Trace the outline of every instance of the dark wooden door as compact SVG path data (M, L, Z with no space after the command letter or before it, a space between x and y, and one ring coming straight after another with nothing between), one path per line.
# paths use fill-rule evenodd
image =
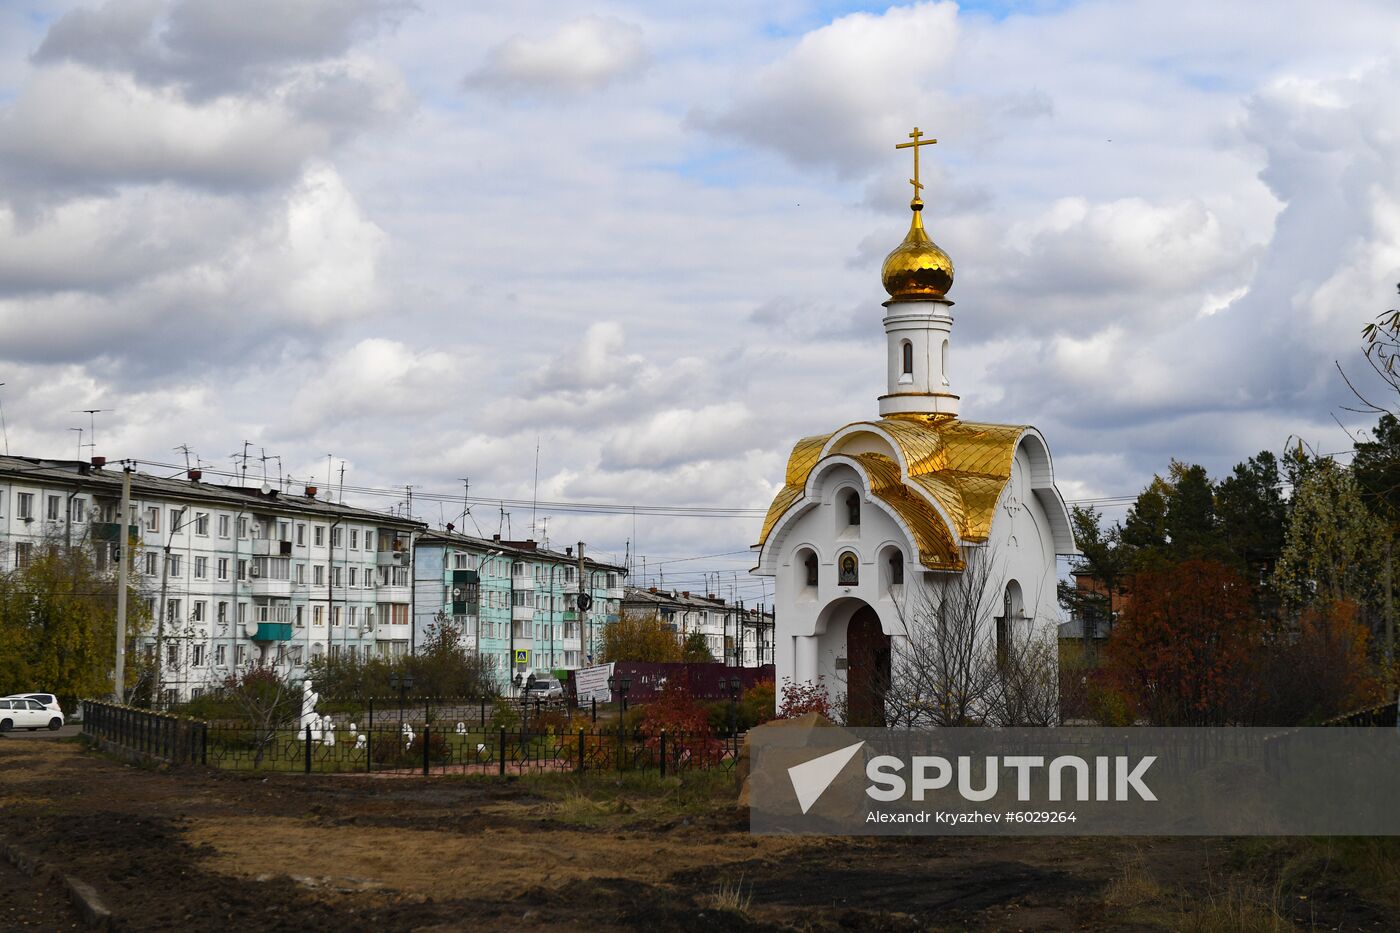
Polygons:
M884 726L884 700L890 677L890 638L882 631L878 617L871 607L863 606L853 616L848 624L847 635L847 676L849 724L853 726Z

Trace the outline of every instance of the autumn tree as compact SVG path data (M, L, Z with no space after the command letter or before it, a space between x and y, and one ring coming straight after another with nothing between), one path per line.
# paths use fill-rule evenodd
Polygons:
M1346 601L1332 602L1323 601L1303 609L1292 627L1270 639L1258 656L1256 667L1257 688L1253 692L1257 705L1251 724L1288 726L1315 724L1348 711L1382 701L1384 692L1368 656L1369 631L1357 621L1356 605Z
M1336 601L1349 600L1364 608L1375 603L1384 542L1389 529L1367 509L1353 473L1330 458L1315 458L1295 469L1298 477L1290 503L1288 527L1284 547L1274 575L1274 584L1288 607L1301 608L1317 600Z
M28 563L0 575L0 696L19 691L38 690L50 691L67 701L110 694L115 663L115 615L118 584L113 570L99 566L92 550L85 545L39 544ZM137 590L128 588L127 658L134 658L133 647L149 622ZM137 673L137 664L128 664L129 688Z
M1250 660L1259 640L1259 623L1251 605L1250 586L1232 569L1217 561L1193 559L1174 565L1141 570L1134 578L1133 597L1105 651L1104 675L1153 726L1222 725L1238 718L1235 706L1247 688Z
M1132 566L1132 549L1122 541L1122 529L1115 524L1104 529L1099 512L1092 507L1072 506L1071 516L1076 542L1080 553L1071 559L1072 570L1077 574L1087 575L1095 585L1081 587L1075 582L1060 582L1058 590L1059 600L1065 608L1083 620L1086 650L1091 643L1098 619L1106 620L1110 633L1116 613L1115 600L1124 587Z
M623 661L664 663L681 661L681 647L672 627L653 614L642 614L623 610L617 621L604 625L600 653L600 663Z

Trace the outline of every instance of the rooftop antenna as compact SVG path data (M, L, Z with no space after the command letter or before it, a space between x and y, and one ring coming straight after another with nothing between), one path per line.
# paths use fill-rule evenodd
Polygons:
M537 504L538 486L539 451L540 447L539 435L537 433L537 440L535 453L534 476L532 499L531 537L535 537L536 508Z
M8 435L4 417L3 406L3 400L0 398L0 434L3 434L5 455L9 457L8 439ZM4 387L5 383L0 383L0 387Z
M280 455L272 455L265 458L268 460L275 460L277 464L278 488L285 492L286 490L284 483L282 468L282 460Z
M548 545L548 526L549 516L545 516L541 520L542 527L540 531L541 546L547 549Z
M502 537L505 535L506 519L506 513L504 507L503 500L499 504L499 510L498 537Z
M91 452L95 455L96 451L95 434L95 413L105 413L113 410L103 409L85 409L83 410L74 410L70 413L85 413L89 414L90 421L89 434L90 442L85 446L91 447Z
M70 427L69 431L76 431L78 435L77 448L77 459L82 460L82 450L83 446L82 439L82 435L84 430L80 427Z
M240 486L246 486L246 478L248 455L249 441L245 440L243 443L243 449L241 454L236 452L229 456L239 465L240 479Z
M185 461L186 473L191 469L190 462L191 448L186 444L181 444L172 449L174 450L183 452ZM198 459L196 456L196 464L198 464Z
M338 498L341 504L344 505L344 487L345 461L341 459L339 471L339 485Z
M329 453L327 455L328 464L327 462L326 496L329 501L330 496L332 472L332 466L333 454Z

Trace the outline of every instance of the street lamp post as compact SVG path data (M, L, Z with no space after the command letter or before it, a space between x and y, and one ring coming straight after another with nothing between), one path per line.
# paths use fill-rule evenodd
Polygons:
M188 507L181 506L175 513L171 520L171 527L162 551L162 562L161 587L158 612L154 687L151 699L151 708L159 708L162 704L162 696L164 669L164 657L165 625L167 608L168 572L174 535L183 527L182 518Z
M411 673L406 672L402 674L391 672L389 680L391 688L399 694L399 718L400 730L402 732L404 707L406 693L413 687L413 678Z
M610 692L615 692L619 694L621 698L621 714L624 718L627 711L627 695L630 691L631 683L631 679L630 675L623 675L622 677L610 676L607 681Z
M729 723L731 737L737 736L736 706L740 688L740 679L736 676L730 678L728 682L728 688L730 696Z

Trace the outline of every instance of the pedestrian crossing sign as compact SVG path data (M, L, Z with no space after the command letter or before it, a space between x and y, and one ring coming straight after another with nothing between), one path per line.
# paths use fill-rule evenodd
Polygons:
M514 653L514 660L517 665L524 665L529 663L530 649L516 649Z

